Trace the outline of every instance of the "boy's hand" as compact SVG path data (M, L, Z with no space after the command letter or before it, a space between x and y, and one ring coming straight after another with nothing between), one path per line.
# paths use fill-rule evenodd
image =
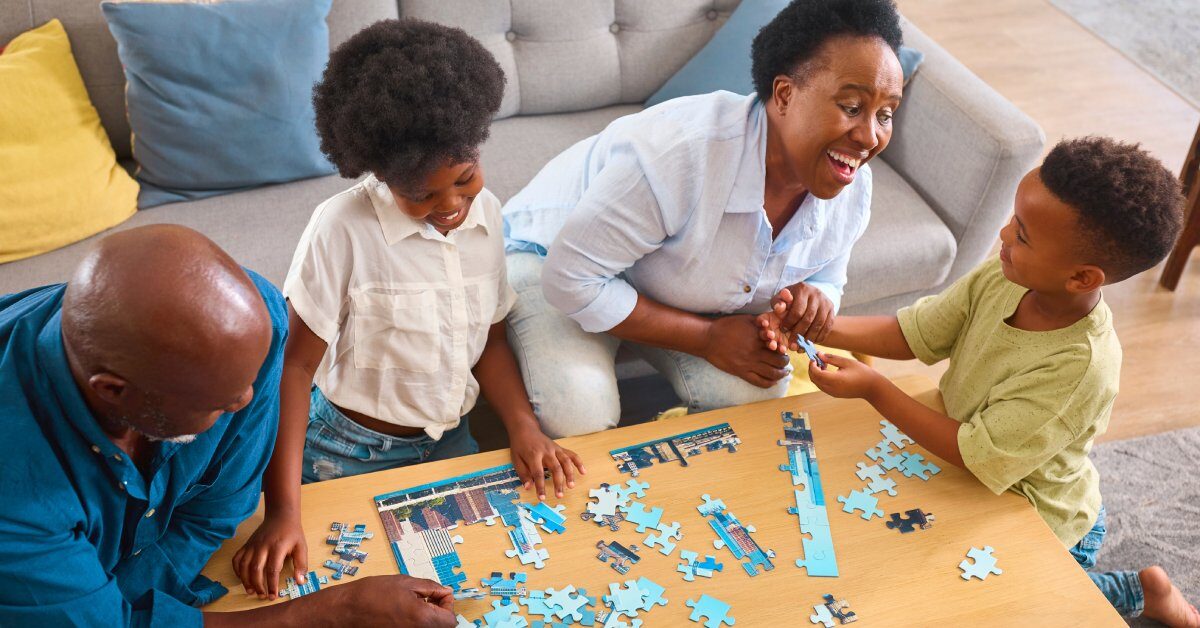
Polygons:
M822 358L828 365L837 366L836 370L818 368L814 362L808 363L810 381L823 392L837 398L866 398L871 396L881 382L886 381L882 374L863 363L853 359L827 353L821 353Z
M280 572L286 559L291 556L294 572L293 577L298 583L303 582L308 572L307 563L307 548L302 527L297 516L273 516L269 514L247 541L236 553L232 561L236 573L248 593L258 595L260 599L274 600L277 596Z
M780 318L778 326L786 335L790 342L792 333L801 335L815 344L822 344L832 327L834 316L833 303L823 292L809 284L801 282L783 289L771 300L771 312Z
M586 471L578 455L572 451L561 447L546 435L534 423L509 433L511 453L515 469L525 489L535 488L539 499L546 500L545 479L544 470L549 470L552 475L556 496L561 498L565 489L574 487L575 472L584 475Z

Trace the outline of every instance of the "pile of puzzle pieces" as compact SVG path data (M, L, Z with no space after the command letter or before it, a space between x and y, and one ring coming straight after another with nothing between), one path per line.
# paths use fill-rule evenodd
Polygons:
M778 441L779 445L787 448L788 465L780 465L779 469L790 473L794 490L795 506L788 509L789 513L797 516L801 533L809 536L801 538L804 557L796 561L797 567L805 568L809 576L828 577L838 577L838 569L821 480L808 415L804 413L796 414L786 411L781 414L784 425L784 438Z
M662 522L663 509L659 507L648 508L644 503L633 501L634 497L643 498L650 484L630 478L624 485L601 484L599 488L590 490L588 495L596 501L587 504L585 512L581 514L581 518L609 528L614 531L619 530L621 522L627 522L634 525L637 532L642 533L650 531L644 542L644 546L657 548L662 555L670 555L677 546L675 542L683 538L679 522L666 523ZM622 575L626 572L618 570Z
M859 462L856 474L860 480L867 482L863 489L853 491L848 495L837 497L843 505L843 511L849 513L859 511L864 520L885 516L879 508L877 494L884 492L891 496L897 495L895 480L886 476L887 472L897 470L905 477L916 477L925 481L942 470L938 466L925 460L922 454L901 451L907 444L915 442L887 420L882 420L881 425L882 440L865 453L872 463Z
M353 576L357 574L359 567L351 564L355 560L364 564L368 553L360 551L359 547L364 540L373 538L373 533L367 532L365 524L357 524L352 527L348 524L337 522L332 522L329 529L334 533L327 536L326 543L334 546L333 555L340 557L337 561L329 559L324 562L323 566L334 572L332 576L334 580L339 580L345 575Z

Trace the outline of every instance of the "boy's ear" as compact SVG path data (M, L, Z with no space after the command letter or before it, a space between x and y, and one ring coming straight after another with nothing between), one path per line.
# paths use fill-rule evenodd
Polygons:
M1099 266L1091 265L1084 265L1077 268L1073 274L1069 277L1066 288L1069 292L1078 293L1092 292L1101 288L1106 283L1106 276L1103 270Z

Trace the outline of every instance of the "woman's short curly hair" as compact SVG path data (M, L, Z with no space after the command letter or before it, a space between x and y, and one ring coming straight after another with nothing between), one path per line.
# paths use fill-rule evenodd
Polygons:
M760 30L752 44L752 77L757 95L764 102L770 101L775 77L781 75L798 77L806 63L814 59L822 45L829 39L840 36L880 37L898 56L902 40L902 31L898 12L893 0L794 0L769 23Z
M1059 142L1047 155L1039 171L1040 178L1049 191L1077 211L1079 249L1086 260L1104 269L1109 284L1121 281L1156 265L1170 253L1182 228L1184 200L1179 179L1158 160L1135 144L1120 142L1110 138L1092 136Z
M506 77L496 60L479 42L460 29L413 19L377 21L348 39L332 52L321 80L315 85L313 100L321 149L344 177L353 178L369 172L391 185L414 185L439 165L477 160L479 146L487 139L492 116L500 108Z

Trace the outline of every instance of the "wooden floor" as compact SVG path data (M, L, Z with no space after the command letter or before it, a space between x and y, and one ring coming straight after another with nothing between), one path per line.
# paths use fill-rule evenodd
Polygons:
M1104 135L1141 143L1177 173L1200 119L1200 112L1161 82L1044 0L897 0L903 14L989 84L1036 120L1046 132L1048 148L1059 139L1087 135ZM1124 351L1121 387L1109 431L1101 440L1122 439L1200 424L1200 254L1194 254L1175 293L1157 287L1160 267L1104 290ZM938 378L945 368L880 360L877 366L888 375L923 374Z

